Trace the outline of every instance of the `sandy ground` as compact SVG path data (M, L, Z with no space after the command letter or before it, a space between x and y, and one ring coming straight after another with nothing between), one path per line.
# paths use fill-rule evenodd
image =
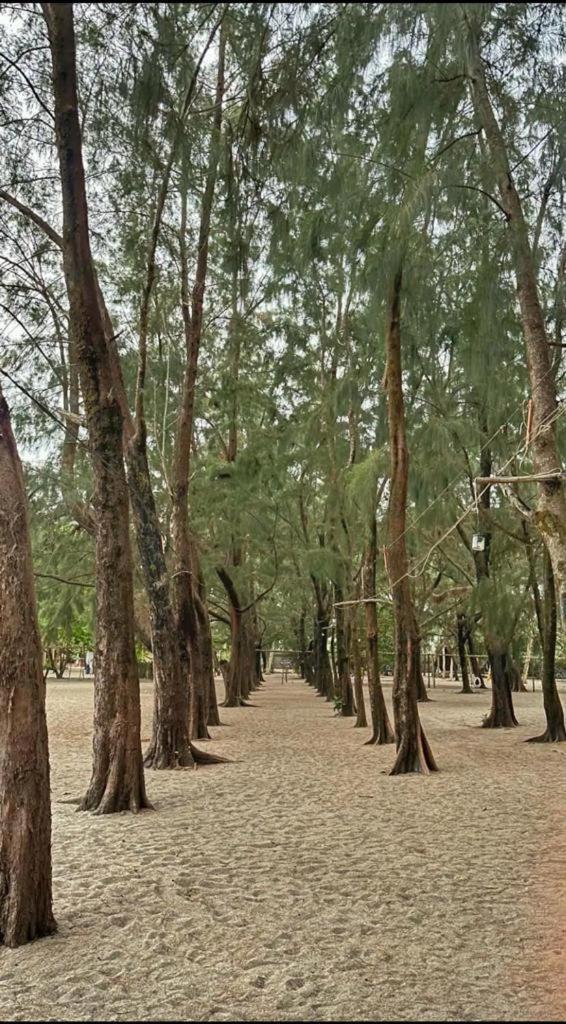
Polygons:
M566 827L564 823L565 747L527 745L521 741L542 725L541 693L516 696L520 730L488 732L475 727L488 707L489 693L463 695L439 688L421 712L442 772L434 777L388 777L393 748L364 748L365 732L338 718L303 682L270 678L251 709L222 710L225 723L207 747L232 757L235 763L194 771L148 773L147 785L157 812L96 818L60 802L81 794L89 778L92 682L48 683L54 822L54 892L59 934L15 951L0 949L0 1015L2 1020L565 1020ZM152 684L143 683L144 737L148 736Z

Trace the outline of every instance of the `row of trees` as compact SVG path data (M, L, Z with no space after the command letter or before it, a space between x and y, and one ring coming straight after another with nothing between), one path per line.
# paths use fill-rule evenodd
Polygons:
M230 641L225 705L245 706L261 675L258 649L280 644L298 651L306 677L324 697L364 724L362 672L367 669L373 743L397 743L392 773L434 771L435 759L419 720L423 644L437 631L457 636L466 691L466 655L486 651L493 676L489 728L516 725L511 695L515 662L537 641L544 655L545 740L566 739L553 666L566 572L566 511L559 449L564 280L563 82L554 55L563 38L563 14L556 5L233 4L45 4L5 10L8 39L0 87L4 145L0 218L3 325L2 381L28 466L35 572L68 607L95 597L95 704L92 778L81 807L99 813L148 808L143 767L170 769L219 760L198 745L220 721L214 684L214 646ZM4 403L1 462L11 488L1 487L2 628L0 655L1 802L3 822L17 816L0 850L0 938L13 945L53 929L49 885L49 803L43 684L22 476ZM155 690L152 736L147 752L141 750L136 638L152 650ZM380 681L379 627L394 650L393 722L389 721ZM332 618L336 629L336 673L332 672L326 638Z

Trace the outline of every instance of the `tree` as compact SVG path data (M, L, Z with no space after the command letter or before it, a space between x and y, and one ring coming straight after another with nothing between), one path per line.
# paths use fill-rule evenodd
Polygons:
M415 652L414 639L415 619L408 575L408 563L405 540L406 524L406 510L409 466L405 425L401 361L401 302L402 262L394 277L389 308L386 341L386 376L391 464L388 521L387 569L392 590L395 619L395 659L393 693L397 755L391 774L417 772L425 774L438 770L419 718L413 661Z
M7 405L0 390L0 944L14 947L56 931L52 909L51 848L51 823L48 740L45 713L45 685L42 668L42 651L38 626L25 486Z
M562 463L556 439L555 421L557 416L556 386L528 228L523 209L523 204L515 183L504 138L493 108L481 53L482 9L464 9L464 17L467 29L468 58L467 65L471 93L478 119L485 133L502 206L507 220L529 375L533 416L531 441L534 469L539 478L539 498L535 520L549 550L556 584L561 598L561 608L566 606L566 494L562 477Z
M128 492L122 452L123 417L114 389L98 287L91 254L77 94L73 4L42 4L42 8L48 30L53 73L53 92L63 207L65 272L71 321L88 430L95 489L94 502L96 550L96 602L94 752L92 780L80 807L102 814L126 810L137 811L150 806L146 796L141 751L139 685L135 652L132 566L129 533Z

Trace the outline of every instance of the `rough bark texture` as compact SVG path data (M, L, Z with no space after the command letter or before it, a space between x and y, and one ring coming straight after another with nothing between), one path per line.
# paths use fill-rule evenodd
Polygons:
M410 657L410 662L413 674L413 680L417 695L418 702L428 702L429 698L424 680L422 669L421 640L415 617L413 624L411 636L409 638L409 644L411 648Z
M438 769L420 722L415 687L414 646L409 644L415 619L408 576L408 562L405 539L408 480L408 453L406 439L401 361L400 299L402 275L400 269L396 274L392 292L386 341L386 377L391 468L388 519L388 543L386 559L392 593L395 624L395 657L393 695L397 755L391 774L418 773L427 774Z
M144 584L148 598L154 665L154 709L151 740L144 759L145 766L157 769L169 769L194 766L189 741L189 716L188 685L182 674L173 609L170 597L168 572L160 534L156 507L150 482L145 441L139 434L129 444L127 450L128 479Z
M5 400L0 391L0 944L14 947L54 932L56 928L52 910L51 847L51 823L48 744L45 714L45 685L42 668L42 652L38 626L26 497L23 476Z
M464 5L468 40L468 71L476 114L485 132L493 169L497 179L500 201L506 214L513 260L531 391L533 415L531 443L535 473L552 476L562 469L554 421L557 409L556 386L547 334L539 295L534 261L521 199L515 185L504 137L494 112L486 77L486 65L481 56L480 42L482 5ZM566 495L562 479L539 483L539 498L534 520L544 539L551 557L556 585L561 598L561 610L563 614L566 591Z
M541 735L531 738L528 742L566 742L566 732L563 709L557 688L555 674L555 657L557 634L557 609L555 585L552 564L549 554L545 550L544 555L545 568L543 621L544 631L542 680L543 699L546 721L546 730Z
M389 717L380 680L378 616L376 601L365 600L364 606L367 652L368 686L372 724L372 734L368 743L379 745L393 743L395 738ZM376 593L377 530L374 513L372 520L370 538L365 558L364 571L363 596L372 599Z
M513 727L518 725L514 712L511 693L511 676L512 672L510 655L507 650L500 650L488 649L492 680L492 703L490 713L484 720L482 724L484 728L504 728Z
M47 24L52 58L55 119L63 204L65 276L89 437L94 483L96 570L96 607L94 747L93 775L81 807L105 813L129 809L135 811L149 805L146 798L141 750L139 688L134 639L134 614L132 568L129 535L128 494L122 451L123 416L114 392L98 289L90 248L87 205L77 98L73 12L71 4L42 4Z

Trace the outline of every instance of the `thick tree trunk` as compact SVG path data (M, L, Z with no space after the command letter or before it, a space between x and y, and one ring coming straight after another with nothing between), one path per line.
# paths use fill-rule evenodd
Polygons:
M90 248L87 207L78 112L72 4L42 4L48 28L53 70L55 118L63 203L65 276L88 430L94 481L96 569L96 607L94 757L92 780L81 807L103 813L147 807L141 754L139 686L135 654L133 586L129 533L128 494L122 451L123 418L114 390L97 285Z
M462 682L462 693L470 693L474 692L470 684L466 650L466 643L468 631L465 613L458 612L457 617L457 642Z
M389 438L391 458L390 489L388 517L388 543L386 561L392 591L395 626L395 658L393 694L397 755L391 774L400 774L414 772L427 774L438 769L420 722L415 684L414 645L409 646L409 639L414 633L415 618L408 576L408 562L405 539L409 460L406 440L401 361L400 301L402 274L400 268L395 277L392 294L386 340L386 380L388 405Z
M486 79L486 66L481 55L480 45L482 5L463 5L468 39L468 71L474 105L478 119L485 132L493 168L497 180L501 204L506 214L514 266L530 383L533 413L531 445L535 472L553 478L539 483L539 500L534 519L549 551L552 562L556 586L561 597L561 615L566 611L566 497L564 481L556 476L562 466L556 435L555 422L557 411L556 382L538 289L535 265L521 199L515 185L504 137L494 111Z
M566 742L566 732L563 709L557 687L555 675L555 658L557 634L557 609L555 583L552 564L548 551L544 551L544 608L543 612L544 630L542 681L543 698L546 721L546 728L543 734L530 739L529 742Z
M390 722L380 680L379 653L379 639L377 605L374 600L368 600L376 596L377 530L374 511L370 528L370 540L367 550L364 568L363 595L366 599L364 606L366 633L368 677L368 687L372 724L372 734L368 743L379 745L394 743L395 737Z
M55 932L56 926L52 911L51 828L48 740L45 713L45 687L42 652L38 626L26 497L23 475L6 403L0 391L0 944L13 947Z
M511 692L511 670L509 651L488 647L488 652L491 670L492 682L492 703L490 713L485 718L482 724L484 728L507 728L519 725L514 714Z

